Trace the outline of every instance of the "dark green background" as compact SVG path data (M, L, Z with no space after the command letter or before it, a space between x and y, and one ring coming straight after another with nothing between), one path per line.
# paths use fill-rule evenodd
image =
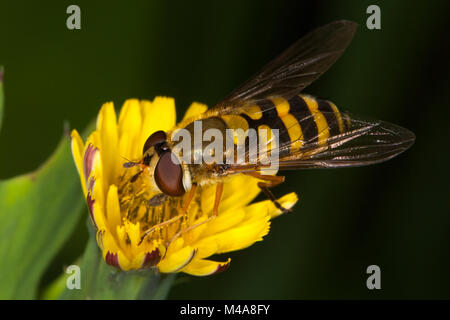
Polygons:
M330 71L304 91L333 101L342 109L396 123L412 130L417 136L416 145L393 161L371 167L350 169L287 172L287 183L273 191L279 195L295 190L301 198L293 213L277 218L265 240L245 250L226 255L232 257L231 269L214 277L198 278L180 275L169 298L236 298L255 299L342 298L450 298L449 121L449 1L228 1L224 2L190 1L169 4L165 1L131 1L116 3L104 1L1 1L0 6L0 64L5 66L5 116L0 139L0 178L6 178L35 169L51 154L63 133L64 121L68 121L71 127L83 130L96 115L103 102L113 100L118 107L127 98L153 99L154 95L169 95L176 99L179 119L190 102L196 100L212 105L306 32L334 20L345 19L359 22L359 29L349 49ZM78 229L42 280L42 287L62 272L62 265L71 263L82 251L87 238L83 217ZM77 3L81 8L82 30L72 32L66 28L66 7ZM381 8L382 30L369 31L366 27L366 7L377 3ZM366 287L366 267L373 264L380 265L382 290L369 291Z

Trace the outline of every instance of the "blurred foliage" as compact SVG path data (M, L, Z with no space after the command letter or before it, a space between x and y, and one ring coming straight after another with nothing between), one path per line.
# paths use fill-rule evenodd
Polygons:
M79 187L79 180L73 168L68 140L66 137L51 158L38 171L0 182L0 256L0 299L25 299L36 298L41 277L58 251L68 239L81 213L84 203ZM63 181L65 188L60 188Z
M227 272L208 278L179 277L179 284L172 288L169 298L249 298L253 299L340 298L450 298L449 282L450 205L447 199L450 174L448 163L449 76L448 45L448 1L263 1L191 2L135 1L113 3L104 1L77 1L82 13L82 30L70 31L65 27L66 9L73 2L65 1L51 2L47 0L34 3L4 1L0 2L0 64L5 65L7 102L0 141L0 176L5 179L33 170L48 157L58 144L64 121L69 120L72 127L83 129L95 117L102 103L112 100L119 106L127 98L152 99L156 94L175 97L179 116L194 99L212 105L305 33L332 20L346 19L358 22L360 27L351 45L334 67L305 91L333 101L342 109L403 125L417 134L416 144L404 154L387 163L365 168L287 172L287 182L273 191L279 195L295 189L301 198L293 213L275 219L266 240L247 249L231 254L232 264ZM0 287L10 291L5 297L12 297L26 288L16 289L18 285L31 287L27 297L35 296L37 282L40 276L39 291L58 279L64 266L73 263L89 239L83 219L63 208L66 192L73 191L72 198L81 193L66 143L65 151L61 151L64 189L35 208L39 214L29 218L35 226L32 233L29 224L16 227L0 223L1 247L23 244L25 238L55 237L52 243L32 241L41 254L28 256L21 246L22 267L18 255L11 260L18 269L7 267L14 264L1 256L0 279L11 277L11 286L0 280ZM3 207L11 198L0 190L0 218L15 224L33 203L20 203L22 212ZM365 285L367 265L379 264L382 274L382 291L368 291ZM381 30L368 30L365 25L367 5L376 4L381 8ZM60 204L60 225L49 233L47 216ZM25 176L10 181L32 185Z

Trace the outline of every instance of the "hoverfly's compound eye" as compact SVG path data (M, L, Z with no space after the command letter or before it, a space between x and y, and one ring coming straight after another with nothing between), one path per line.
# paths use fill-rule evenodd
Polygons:
M157 185L162 192L170 196L182 196L185 192L183 184L183 172L180 163L172 161L177 159L175 156L172 156L172 152L168 151L162 153L154 171L154 178Z
M151 147L155 147L155 150L157 146L161 146L161 150L165 150L164 145L166 145L166 143L167 137L165 132L160 130L155 132L149 136L149 137L146 141L143 147L143 154L145 154ZM156 150L159 153L160 150Z

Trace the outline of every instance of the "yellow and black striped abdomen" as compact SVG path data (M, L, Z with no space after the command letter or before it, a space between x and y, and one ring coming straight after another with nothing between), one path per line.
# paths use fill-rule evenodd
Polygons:
M288 100L281 98L277 98L273 99L280 118L287 124L287 129L291 136L292 146L291 151L295 151L306 144L309 145L316 144L320 146L326 144L328 138L344 132L346 129L343 118L339 110L332 102L315 98L311 96L302 94L293 97ZM297 131L301 131L301 135L298 139ZM289 125L285 119L289 116ZM284 106L284 103L288 105L289 109Z
M289 99L278 97L270 98L259 101L254 105L238 108L237 114L232 115L222 116L230 128L240 128L247 129L252 128L258 131L264 128L279 129L279 135L280 157L299 150L303 147L314 145L322 146L326 144L329 137L337 135L347 130L347 125L345 119L338 109L332 102L315 98L308 95L299 94Z

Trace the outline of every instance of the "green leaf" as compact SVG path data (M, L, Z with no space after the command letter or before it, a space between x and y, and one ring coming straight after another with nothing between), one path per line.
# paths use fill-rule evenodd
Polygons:
M58 298L65 289L66 285L67 277L68 275L64 273L65 274L62 274L49 285L46 287L39 298L43 300L54 300L58 299Z
M75 227L85 206L78 177L72 160L69 139L64 138L55 152L43 166L35 172L10 179L0 182L0 299L29 299L36 298L39 281L49 263L71 234Z
M162 275L152 269L137 271L132 271L122 272L108 265L104 260L96 242L94 233L91 229L91 235L85 251L81 259L80 271L81 289L69 289L65 286L59 299L93 299L97 300L110 299L165 299L175 278L175 274L166 275ZM52 286L55 287L62 282L60 279ZM52 294L48 294L45 298L54 298ZM62 277L67 280L70 275L63 275ZM91 223L89 219L89 228L92 229ZM51 293L52 287L50 287L48 292Z

